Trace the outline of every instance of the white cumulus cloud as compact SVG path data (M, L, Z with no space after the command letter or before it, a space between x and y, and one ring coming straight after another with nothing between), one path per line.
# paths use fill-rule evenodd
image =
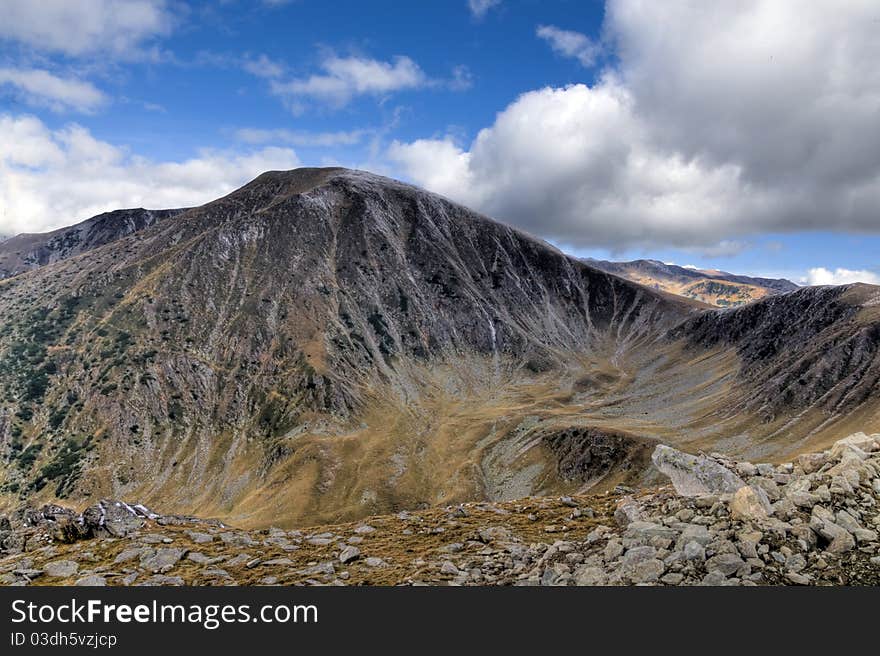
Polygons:
M198 205L224 195L266 170L296 168L300 163L293 149L275 147L246 151L206 150L189 159L178 161L155 161L133 154L125 148L97 139L84 127L74 124L53 131L38 118L31 116L0 115L0 234L44 231L68 225L105 211L128 207L166 208Z
M169 33L175 21L168 1L160 0L0 0L0 39L13 40L39 51L57 52L72 56L77 56L99 52L108 52L128 58L140 55L143 46L153 38Z
M809 269L807 277L801 281L809 285L839 285L859 282L871 284L880 284L880 275L867 270L852 270L844 268L837 268L832 270L822 267L817 267Z
M607 0L603 35L616 56L594 83L533 90L517 98L468 144L446 138L392 144L388 154L404 176L452 198L568 246L623 248L668 246L729 253L748 245L749 234L826 229L878 232L880 199L880 68L865 65L880 60L880 39L876 39L880 6L869 0L837 1L756 0L712 5L681 0L660 3L637 0Z

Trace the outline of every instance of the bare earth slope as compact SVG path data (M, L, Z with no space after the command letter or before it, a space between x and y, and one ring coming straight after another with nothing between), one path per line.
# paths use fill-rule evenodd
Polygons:
M657 440L697 448L715 444L736 455L782 456L805 444L827 444L854 422L868 431L879 422L873 384L839 402L810 393L777 398L804 371L841 393L857 371L875 371L876 288L840 288L814 300L825 309L806 315L798 292L723 313L629 282L566 256L545 243L422 190L371 174L341 168L267 173L223 199L167 217L98 247L78 251L0 283L0 442L3 505L67 497L79 504L100 497L133 498L173 511L222 517L242 526L294 525L355 519L371 514L481 499L500 500L646 481L647 457ZM780 325L786 325L792 341L780 344Z

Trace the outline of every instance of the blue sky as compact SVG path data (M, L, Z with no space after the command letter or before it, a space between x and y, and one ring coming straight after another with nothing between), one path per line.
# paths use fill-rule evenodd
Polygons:
M577 255L614 259L642 257L817 283L880 281L880 130L880 77L863 69L879 51L871 28L880 17L872 3L812 3L809 9L788 0L720 3L710 9L686 2L489 0L319 2L312 0L185 2L173 0L72 0L42 3L0 2L0 233L53 229L121 205L165 206L198 204L233 189L266 168L337 164L363 168L412 181L530 231Z

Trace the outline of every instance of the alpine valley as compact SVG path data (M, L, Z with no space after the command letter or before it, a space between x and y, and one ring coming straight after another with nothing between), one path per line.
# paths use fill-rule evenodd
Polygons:
M805 453L820 452L851 432L880 432L880 288L862 284L834 287L770 288L772 281L732 281L761 291L737 307L720 309L616 276L602 263L579 261L537 239L433 194L367 172L331 168L268 172L224 198L191 209L115 211L50 234L17 236L0 242L0 501L3 511L59 501L82 509L102 498L127 499L167 512L212 517L246 529L354 522L367 516L430 509L466 502L506 503L529 496L555 497L658 485L664 480L650 459L659 442L687 452L720 451L736 459L786 463ZM705 274L699 283L729 284Z

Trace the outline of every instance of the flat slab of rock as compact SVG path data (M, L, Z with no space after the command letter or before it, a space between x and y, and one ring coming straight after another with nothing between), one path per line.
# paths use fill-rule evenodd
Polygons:
M67 578L72 576L77 573L79 566L75 561L69 560L59 560L47 563L44 567L45 573L46 576L54 578Z
M148 551L142 554L140 561L140 565L145 569L154 573L164 573L172 569L186 554L186 550L178 548L161 548L152 552Z
M92 574L81 578L76 581L75 584L77 586L94 587L99 586L106 586L106 581L104 577L96 574Z

